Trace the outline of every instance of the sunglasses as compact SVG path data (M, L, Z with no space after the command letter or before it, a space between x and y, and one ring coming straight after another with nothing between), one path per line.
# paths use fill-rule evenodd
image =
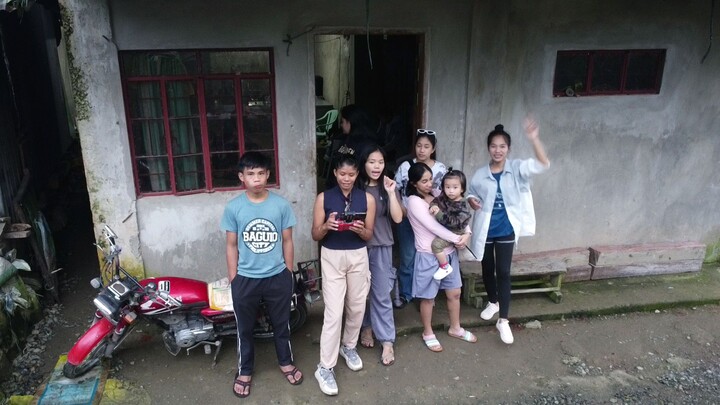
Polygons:
M423 135L436 136L436 132L432 130L422 129L418 129L417 132L418 135Z

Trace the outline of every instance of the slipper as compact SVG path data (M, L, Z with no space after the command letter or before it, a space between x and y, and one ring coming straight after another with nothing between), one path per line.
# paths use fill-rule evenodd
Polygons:
M361 332L360 339L360 343L362 347L367 348L369 349L374 347L374 341L371 329L366 329Z
M296 367L292 367L294 368L288 371L281 371L285 377L288 382L292 385L300 385L303 381L304 377L301 375L299 379L296 376L299 371L300 373L300 370ZM294 381L289 381L291 380L287 377L292 377Z
M385 366L390 366L394 364L395 360L394 353L393 344L388 342L389 343L383 343L383 353L381 357L381 363ZM387 353L386 351L387 348Z
M430 335L427 336L423 335L422 336L423 340L426 346L430 351L435 352L441 352L443 349L439 342L434 334Z
M236 374L236 377L234 383L233 390L233 394L237 397L241 398L245 398L249 396L250 394L250 388L252 384L252 380L248 381L244 381L239 379L240 378L239 374ZM238 385L243 389L239 393L236 389L237 384ZM247 387L247 393L244 392Z
M463 329L463 333L461 335L457 335L453 334L448 330L448 335L452 337L460 339L470 343L474 343L477 342L477 338L474 334L467 330Z

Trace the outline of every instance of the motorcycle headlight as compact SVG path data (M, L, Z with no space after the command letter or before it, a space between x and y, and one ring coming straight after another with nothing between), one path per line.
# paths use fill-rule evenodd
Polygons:
M96 307L106 318L116 324L120 310L119 302L112 297L110 297L104 294L100 294L92 301Z

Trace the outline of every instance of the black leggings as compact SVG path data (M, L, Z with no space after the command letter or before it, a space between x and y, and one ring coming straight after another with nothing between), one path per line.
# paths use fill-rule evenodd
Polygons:
M511 264L515 240L514 233L507 236L491 238L486 239L484 255L482 261L482 272L483 282L488 295L489 302L495 303L499 301L499 318L507 319L509 311L511 290L510 276Z

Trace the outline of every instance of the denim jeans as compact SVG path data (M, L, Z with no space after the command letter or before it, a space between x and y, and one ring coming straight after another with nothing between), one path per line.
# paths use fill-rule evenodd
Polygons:
M408 219L403 217L402 223L398 224L397 231L399 246L400 265L397 274L400 292L400 296L409 302L412 298L412 289L415 255L416 251L414 233Z

